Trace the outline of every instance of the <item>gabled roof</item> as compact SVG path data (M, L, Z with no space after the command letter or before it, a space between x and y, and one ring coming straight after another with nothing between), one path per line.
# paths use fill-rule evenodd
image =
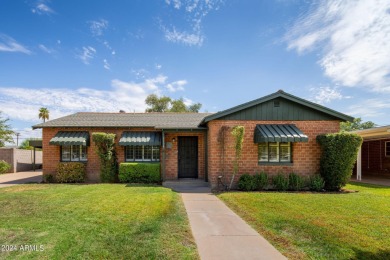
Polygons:
M84 112L80 112L71 115L52 120L39 124L33 126L33 129L41 128L60 127L74 128L89 127L140 127L162 129L202 129L199 125L202 120L211 113L106 113Z
M295 96L285 92L282 89L274 93L252 101L230 108L208 116L203 119L202 124L204 124L210 121L218 119L222 119L223 117L228 116L233 114L253 107L272 100L279 98L285 99L317 112L327 115L328 117L343 121L353 121L353 117L344 114L328 108Z

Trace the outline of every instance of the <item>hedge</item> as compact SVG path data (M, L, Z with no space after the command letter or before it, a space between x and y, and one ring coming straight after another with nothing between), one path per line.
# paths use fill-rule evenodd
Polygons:
M160 172L160 163L121 163L119 167L119 181L123 183L157 183L161 181Z
M11 169L11 165L5 161L4 160L0 160L0 174L2 174L6 173Z
M331 191L337 191L347 184L352 174L354 164L357 158L358 150L362 143L362 138L356 134L346 133L341 133L321 135L317 136L317 141L320 145L322 149L322 153L320 163L320 173L325 182L325 189Z
M65 163L62 162L58 164L57 173L55 178L57 182L62 183L75 183L84 182L86 177L86 168L84 163L77 162Z

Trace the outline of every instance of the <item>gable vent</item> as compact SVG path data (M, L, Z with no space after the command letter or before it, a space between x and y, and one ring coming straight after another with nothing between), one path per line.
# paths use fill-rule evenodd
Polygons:
M280 107L280 101L279 100L275 100L274 103L274 107Z

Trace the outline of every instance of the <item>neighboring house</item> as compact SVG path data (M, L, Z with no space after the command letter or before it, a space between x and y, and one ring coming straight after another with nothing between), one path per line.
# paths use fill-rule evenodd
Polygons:
M339 132L339 121L353 121L351 117L284 92L280 91L261 98L214 114L204 113L78 113L33 126L34 129L43 128L43 174L55 174L59 162L81 161L86 163L88 180L99 181L99 162L94 145L90 140L93 132L106 132L116 134L118 159L119 163L126 162L160 162L162 179L171 180L182 178L198 178L210 182L213 187L217 185L219 175L225 175L227 181L232 174L234 155L233 138L230 132L233 126L241 125L245 127L242 157L239 164L239 174L248 173L252 174L263 171L270 173L288 173L293 172L303 175L311 175L319 171L320 149L315 137L320 134ZM225 151L222 155L222 149L218 138L221 127L229 127L226 142Z
M355 131L351 132L359 135L363 138L363 142L361 147L359 151L356 166L356 176L357 180L361 180L363 175L364 176L380 175L384 177L390 177L390 126L385 126L381 127L377 127Z

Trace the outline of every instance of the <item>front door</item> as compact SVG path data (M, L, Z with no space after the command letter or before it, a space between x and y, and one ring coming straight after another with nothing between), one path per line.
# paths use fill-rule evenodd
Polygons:
M198 137L178 137L178 178L198 178Z

